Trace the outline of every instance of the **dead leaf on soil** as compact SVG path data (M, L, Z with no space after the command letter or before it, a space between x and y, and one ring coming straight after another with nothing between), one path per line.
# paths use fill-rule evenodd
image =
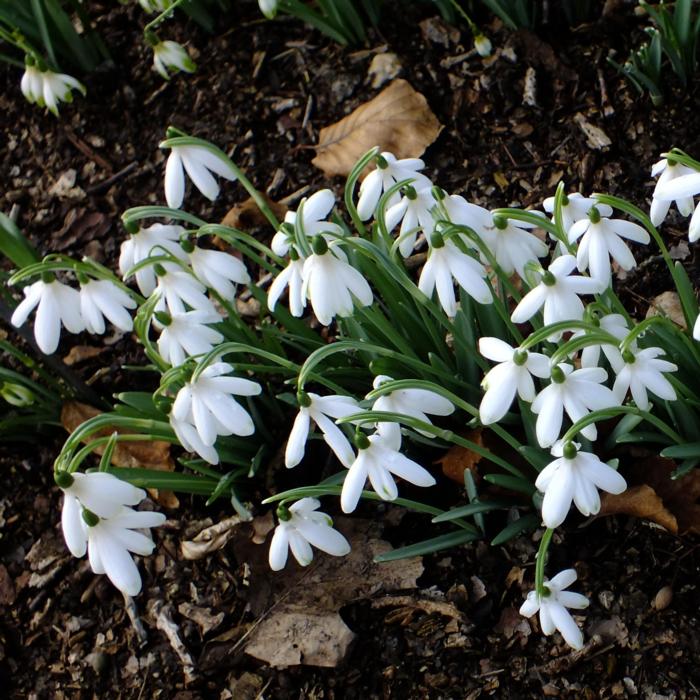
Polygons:
M291 564L281 573L271 577L267 560L267 548L257 547L248 540L242 540L236 551L247 559L252 569L250 590L256 592L248 603L259 616L250 633L245 651L256 658L277 667L303 664L328 667L334 667L343 659L354 636L337 612L343 605L382 593L414 588L424 568L420 557L378 564L372 560L379 554L391 550L391 545L379 539L376 524L366 520L337 518L336 526L348 539L353 549L347 557L338 558L317 553L312 565L305 569Z
M595 150L602 150L610 146L612 142L608 136L603 130L589 122L583 114L579 112L574 116L573 120L579 127L585 136L588 146Z
M237 527L243 522L239 516L233 516L205 528L191 540L182 542L180 547L183 558L187 560L198 560L213 552L218 550L224 547L234 534Z
M71 366L97 356L103 352L107 348L82 345L76 345L71 347L69 353L65 356L63 360L66 365Z
M420 157L428 146L436 139L443 127L430 109L424 96L414 90L408 82L398 78L372 100L359 106L352 113L333 125L321 129L316 157L311 162L328 176L345 176L349 174L360 157L377 145L381 150L393 153L397 158Z
M175 466L170 453L170 444L164 441L136 441L134 442L117 442L113 453L111 462L113 466L128 468L143 468L164 471L173 471ZM98 409L83 403L70 401L63 404L61 415L61 423L68 432L72 432L79 426L87 420L102 413ZM179 506L179 501L172 491L166 490L148 489L151 496L161 505L168 508L175 508ZM131 432L107 426L93 434L93 438L110 436L113 432L124 433ZM94 452L99 455L103 454L104 446L95 447Z
M457 445L451 448L438 460L434 463L440 464L444 475L457 483L464 484L464 472L468 469L472 472L475 482L479 482L479 477L477 466L481 460L481 455L467 448ZM465 439L475 443L481 447L484 447L483 434L481 428L477 428L464 435Z
M665 316L684 329L688 329L678 294L676 292L666 291L654 298L646 314L646 318L661 315Z
M243 231L248 231L253 228L258 227L267 226L268 222L253 199L250 197L240 203L233 206L224 217L221 223L226 226ZM288 209L285 205L274 201L265 194L261 193L268 205L279 220L282 221Z
M631 488L616 497L605 493L602 498L601 515L621 513L650 520L660 525L674 534L700 533L700 470L695 470L678 480L672 480L670 476L677 466L672 460L653 455L635 461L635 473L627 480ZM644 484L634 483L635 477Z

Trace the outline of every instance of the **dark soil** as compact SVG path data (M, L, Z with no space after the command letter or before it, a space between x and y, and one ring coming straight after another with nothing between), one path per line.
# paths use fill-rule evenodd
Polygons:
M172 22L169 35L190 43L199 64L198 73L164 82L151 70L151 56L139 37L140 10L94 1L90 9L115 58L115 65L85 78L89 97L63 107L60 121L23 102L16 68L0 71L0 158L0 211L14 211L18 224L43 251L64 251L114 265L124 233L118 217L128 207L162 202L163 154L156 148L169 123L223 146L272 199L291 201L330 183L310 163L319 130L375 95L366 72L376 51L395 51L412 86L424 95L445 129L425 155L429 173L441 186L487 206L537 206L563 178L571 190L618 193L645 209L650 192L649 169L660 153L675 145L700 156L700 114L695 93L671 89L666 107L654 110L605 61L610 49L623 58L642 34L630 9L572 32L552 25L537 35L488 27L496 55L484 61L472 52L469 34L446 27L425 8L403 7L363 49L343 49L292 21L260 23L256 3L243 3L230 28L209 37L195 26ZM205 560L183 561L179 541L232 513L185 500L158 534L158 553L143 563L144 592L134 603L144 626L145 642L127 614L121 597L104 578L91 575L87 563L68 557L60 535L60 499L49 478L59 441L51 443L3 449L0 509L0 687L11 697L256 698L542 698L698 698L700 690L697 584L700 560L696 544L635 520L609 519L567 532L553 548L552 570L576 565L580 590L592 598L584 623L589 644L581 654L572 654L555 638L542 638L535 621L526 622L515 613L532 581L536 543L525 537L502 548L470 545L424 560L425 571L410 599L448 602L462 616L457 620L406 602L376 608L370 598L346 604L340 612L357 639L340 667L273 669L243 653L243 636L259 617L251 608L248 563L234 541ZM117 371L121 364L139 362L127 338L77 369L104 396L146 379ZM626 278L620 290L632 311L643 317L654 296L672 286L653 255ZM218 220L246 194L230 184L215 205L190 193L187 206L203 218ZM195 663L191 680L157 618L163 609L180 628L179 637ZM400 529L388 515L384 537L397 545L422 537L425 521L407 516ZM684 245L686 223L670 219L663 232L697 281L697 261ZM593 149L575 118L603 129L612 145ZM187 603L221 619L204 634ZM525 84L535 76L535 105L523 103ZM76 339L63 340L64 356ZM368 507L365 515L388 513Z

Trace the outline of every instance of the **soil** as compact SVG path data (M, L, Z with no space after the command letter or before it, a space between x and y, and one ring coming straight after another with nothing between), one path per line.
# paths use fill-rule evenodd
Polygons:
M700 691L697 585L700 557L696 543L635 520L608 518L567 530L553 548L552 571L574 565L579 573L578 589L592 598L585 617L586 649L573 655L557 638L542 638L535 620L525 622L516 612L532 580L536 538L521 538L497 549L474 543L425 559L417 586L378 607L375 594L342 604L341 616L356 637L345 660L335 668L273 668L243 652L246 634L270 611L253 604L256 571L244 555L251 550L247 529L210 557L189 562L180 555L180 541L232 513L184 499L157 536L157 554L142 563L145 590L130 609L104 578L91 575L87 563L68 557L60 535L60 499L49 478L61 436L33 445L2 448L0 516L0 683L10 697L313 698L698 698ZM184 21L169 24L169 37L188 42L198 62L197 73L163 82L151 69L151 58L139 35L143 20L138 6L93 1L90 10L115 59L113 65L85 78L89 97L63 107L59 121L28 105L20 95L16 68L0 70L0 158L0 211L11 212L41 251L64 251L114 265L124 234L119 217L127 207L162 202L163 155L157 147L169 123L221 145L273 200L295 201L322 186L343 187L310 165L319 131L376 94L366 70L377 51L394 51L402 65L402 76L425 97L445 129L424 156L429 174L444 188L487 206L537 206L563 178L571 190L618 193L645 209L650 198L650 166L672 145L699 156L700 119L695 92L670 85L666 106L655 110L605 61L610 51L623 58L642 36L640 21L627 5L609 17L571 31L554 24L537 33L505 31L496 21L485 27L496 48L493 58L481 59L472 50L468 32L446 26L427 6L401 6L363 48L344 49L293 21L261 22L256 3L236 3L235 19L212 36ZM97 393L108 396L136 381L119 367L140 361L131 344L122 339L75 368ZM628 275L619 289L631 311L643 317L656 295L672 287L663 268L652 255ZM420 538L424 519L369 505L363 513L382 522L383 537L396 546ZM241 187L228 185L216 204L190 193L188 209L215 221L246 196ZM674 253L698 280L698 260L684 243L687 223L671 218L663 230ZM603 130L611 145L594 148L579 124L586 122ZM63 356L76 340L63 340ZM180 626L175 636L167 621Z

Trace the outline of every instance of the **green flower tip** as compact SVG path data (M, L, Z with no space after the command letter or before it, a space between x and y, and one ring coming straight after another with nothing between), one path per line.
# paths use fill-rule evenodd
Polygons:
M95 514L87 509L83 508L82 513L82 517L85 523L90 527L94 527L98 525L101 519Z
M567 441L563 447L563 455L565 459L571 460L575 458L577 454L577 450L575 445L571 441Z
M161 277L166 275L166 271L164 267L159 263L155 263L153 267L153 270L156 275L156 276Z
M445 244L443 236L438 232L433 232L431 236L431 246L436 249L442 248Z
M154 47L158 45L160 41L157 35L153 32L149 30L144 32L144 39L149 46Z
M501 215L497 214L493 216L493 223L495 227L500 230L503 230L507 228L508 224L507 218Z
M409 200L413 200L417 199L417 195L416 191L414 187L410 185L403 186L403 193Z
M388 167L388 163L384 157L380 154L376 155L376 160L377 168L382 169L382 170L387 168Z
M369 448L371 443L369 439L366 434L358 430L355 434L354 442L358 450L363 450Z
M74 478L69 472L65 471L58 471L54 473L54 480L57 486L62 489L68 489L74 482Z
M438 186L433 186L431 189L431 193L434 199L439 202L444 200L446 196L446 192Z
M625 349L622 353L622 357L626 364L634 364L636 360L635 354L628 349Z
M191 239L185 234L180 241L181 248L188 254L194 252L195 246Z
M123 220L123 225L128 234L134 235L139 232L140 228L137 222L133 220Z
M516 366L521 366L525 365L528 359L528 351L519 349L514 352L513 361Z
M41 274L41 281L45 283L45 284L49 284L55 281L56 279L55 274L51 271L43 271Z
M556 366L551 369L551 378L554 383L560 384L565 382L566 376L562 369L558 366Z
M325 255L328 251L328 244L323 236L319 234L313 237L311 244L312 250L315 255Z
M280 522L286 522L291 520L291 514L288 507L282 502L277 508L276 513L277 517Z
M297 396L297 399L300 407L304 407L306 408L310 407L312 402L311 399L306 392L300 391Z
M550 287L556 285L556 278L554 274L549 271L545 271L542 276L542 283L546 286Z
M155 319L162 325L168 327L172 322L172 318L169 313L163 311L159 311L154 314Z
M601 216L599 211L596 206L592 206L588 213L588 216L592 224L596 224L600 222Z
M25 66L30 67L32 67L36 65L36 61L34 57L30 54L25 54Z

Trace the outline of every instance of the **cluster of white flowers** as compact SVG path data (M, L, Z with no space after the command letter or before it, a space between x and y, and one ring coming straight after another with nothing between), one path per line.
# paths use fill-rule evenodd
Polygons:
M145 556L151 554L155 546L148 530L162 524L166 519L163 514L149 511L138 511L131 507L140 503L146 496L145 492L106 472L72 473L58 471L55 476L57 485L64 491L62 518L62 529L67 546L74 556L80 558L87 552L91 568L95 574L106 574L113 584L126 595L135 596L140 592L142 584L140 575L131 553Z
M84 95L86 91L84 86L76 79L69 75L52 71L44 66L40 68L28 57L20 85L23 95L29 102L46 108L58 117L58 106L60 102L72 102L72 90L77 90Z

